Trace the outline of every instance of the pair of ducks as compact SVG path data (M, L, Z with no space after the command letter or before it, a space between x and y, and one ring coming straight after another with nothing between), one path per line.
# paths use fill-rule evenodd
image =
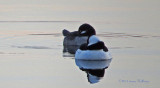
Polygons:
M104 42L99 39L96 35L96 32L94 28L89 24L85 24L87 23L83 24L79 27L78 31L70 32L69 31L65 29L63 30L63 34L65 37L63 43L64 47L66 45L78 45L80 46L78 50L76 51L75 55L75 59L88 60L103 60L110 59L112 58L109 52L108 53L108 49L105 45Z

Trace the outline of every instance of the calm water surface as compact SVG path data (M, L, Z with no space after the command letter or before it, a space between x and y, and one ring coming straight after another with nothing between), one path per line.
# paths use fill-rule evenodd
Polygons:
M63 53L63 36L61 32L64 28L73 31L78 30L78 27L84 22L1 22L0 25L0 65L1 69L0 74L0 87L3 88L54 88L52 87L61 88L159 88L159 76L160 72L159 68L160 56L160 31L155 29L151 29L152 26L144 26L134 23L133 24L115 23L90 22L95 28L97 32L97 36L102 40L103 40L111 53L113 58L109 66L103 66L108 68L104 70L104 76L99 78L99 82L92 84L89 81L87 77L89 76L89 71L85 69L80 69L80 66L76 64L81 62L76 62L73 54ZM92 68L95 64L103 65L103 62L89 62ZM87 61L82 64L88 63Z

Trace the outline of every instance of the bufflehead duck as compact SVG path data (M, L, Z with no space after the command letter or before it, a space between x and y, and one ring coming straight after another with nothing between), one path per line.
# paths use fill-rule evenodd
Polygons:
M76 59L91 60L103 60L112 59L112 58L109 52L107 47L105 46L104 42L99 40L99 38L94 35L93 35L88 38L90 39L88 39L86 44L82 44L78 50L76 51L75 58Z
M79 45L80 46L82 44L87 43L87 41L88 37L92 35L96 35L96 32L94 28L89 24L85 24L87 23L83 24L79 27L78 31L70 32L68 30L64 29L62 32L62 33L65 37L63 43L63 45Z

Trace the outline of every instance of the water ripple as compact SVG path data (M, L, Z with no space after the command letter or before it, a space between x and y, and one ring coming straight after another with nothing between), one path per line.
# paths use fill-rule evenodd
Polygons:
M35 49L51 49L53 48L42 46L13 46L12 47L18 48L22 48Z
M134 47L110 47L110 49L123 49L132 48L136 48Z
M119 38L128 38L132 37L139 38L152 38L150 37L160 38L160 36L147 35L135 34L119 33L107 32L103 32L105 33L97 34L97 35L102 37L106 37Z
M36 33L38 34L34 33L36 34L28 34L31 35L43 35L45 36L52 35L56 37L61 36L63 35L60 33Z
M22 53L10 52L0 52L0 55L5 54L15 55L16 54L24 54L26 53Z

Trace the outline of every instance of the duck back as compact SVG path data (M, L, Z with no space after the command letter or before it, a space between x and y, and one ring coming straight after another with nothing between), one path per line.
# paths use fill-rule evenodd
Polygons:
M85 43L87 43L87 41L88 37L86 36L66 36L64 39L63 44L66 45L79 45L79 46Z
M78 49L76 52L75 57L75 59L88 60L103 60L112 59L112 58L109 52L106 52L102 50L82 50Z

